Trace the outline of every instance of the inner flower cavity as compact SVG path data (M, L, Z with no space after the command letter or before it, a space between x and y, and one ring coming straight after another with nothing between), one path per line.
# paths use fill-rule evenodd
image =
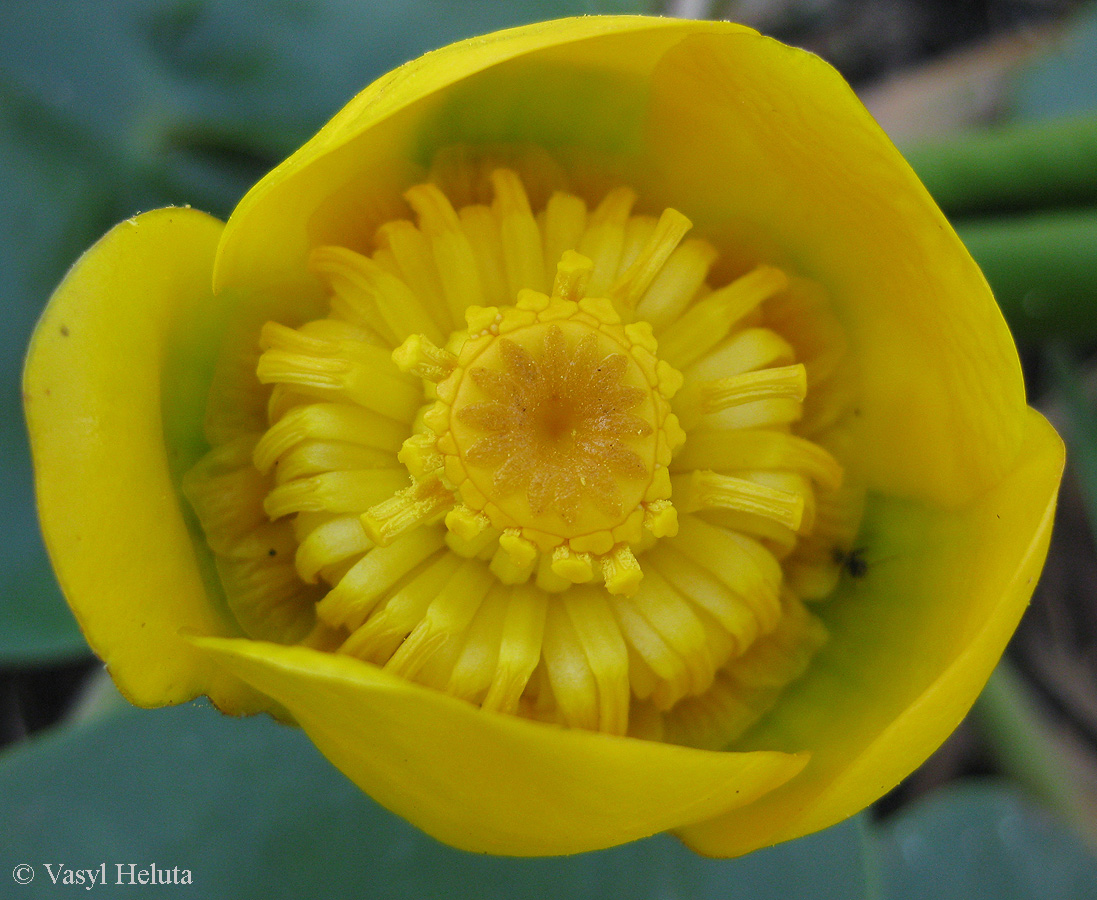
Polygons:
M270 321L262 328L251 382L213 385L209 421L223 423L231 397L253 396L254 421L208 427L212 449L183 482L206 535L228 606L251 637L346 653L490 710L583 728L708 747L723 747L743 734L807 666L827 633L807 605L832 591L857 533L863 491L839 462L853 416L855 381L846 368L841 331L817 285L762 264L721 286L707 283L717 252L706 241L685 237L691 223L679 213L633 214L636 196L628 187L609 191L592 207L579 195L557 189L535 207L515 169L450 162L404 194L416 220L393 220L378 228L370 254L335 245L315 248L310 266L330 291L330 315L295 328Z

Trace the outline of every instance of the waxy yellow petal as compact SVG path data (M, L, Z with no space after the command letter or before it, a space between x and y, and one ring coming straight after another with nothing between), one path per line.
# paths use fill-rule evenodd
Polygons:
M654 167L665 174L664 189L687 209L699 229L714 229L718 246L736 248L747 264L758 255L777 264L787 264L826 287L860 368L859 420L864 434L860 459L871 489L957 506L999 481L1012 465L1023 436L1025 401L1020 365L1007 328L983 276L917 177L837 72L816 56L752 34L695 34L668 51L652 76L653 93L649 122Z
M358 246L383 222L407 213L399 195L421 178L436 149L460 143L516 142L586 150L592 141L604 152L639 154L644 144L643 115L651 71L668 49L693 32L754 33L726 22L693 22L670 18L591 16L538 23L456 43L405 64L364 89L312 139L252 189L231 216L215 269L218 288L289 291L318 295L318 286L304 265L311 248L324 244Z
M203 654L178 636L181 629L229 636L240 632L216 597L215 579L196 549L195 526L178 493L178 478L205 450L200 431L209 370L212 366L220 315L211 287L212 264L223 223L191 209L162 209L122 222L85 253L55 292L36 329L25 369L24 394L34 460L41 527L60 583L92 648L102 657L121 691L136 704L149 706L180 702L207 692L218 706L243 711L272 706L233 677L211 673Z
M791 687L780 704L743 743L743 748L810 748L813 760L798 777L746 809L680 830L687 844L708 855L733 856L825 828L859 811L891 788L929 756L957 726L985 684L1026 607L1046 555L1064 453L1062 441L1039 413L1028 411L1025 443L1015 469L998 485L956 513L889 498L871 499L863 533L878 538L864 578L848 580L820 613L832 636L803 680Z
M868 805L929 756L982 688L1027 603L1046 550L1062 460L1062 442L1026 407L1018 356L984 279L913 173L833 68L735 24L628 17L577 18L519 28L455 44L401 67L364 90L313 139L250 191L225 227L191 210L163 210L120 224L76 264L39 323L26 368L28 409L44 533L69 602L124 693L141 705L179 702L203 693L231 712L270 708L294 719L346 775L391 809L442 840L469 850L529 856L603 848L668 829L707 855L735 855L828 826ZM855 401L841 448L813 447L845 478L868 487L861 572L848 571L834 593L803 618L830 639L774 707L726 753L593 733L482 709L347 655L243 639L222 597L207 541L180 499L179 479L206 450L201 416L215 379L206 425L212 446L233 438L259 439L269 424L244 322L283 336L326 311L333 258L362 283L383 280L439 340L457 323L478 279L505 306L516 283L536 276L548 290L555 260L543 258L533 212L516 173L510 179L511 227L500 244L534 251L478 262L472 250L497 228L487 206L455 218L464 202L422 185L436 154L462 145L534 148L578 179L597 177L545 213L550 245L635 202L675 208L694 228L694 274L661 303L633 295L626 306L656 311L660 342L674 350L676 334L713 340L731 314L715 290L701 316L674 330L702 280L716 286L778 273L765 304L814 283L834 312ZM451 501L449 486L413 510L405 497L352 517L313 522L318 538L298 560L311 579L329 578L345 562L357 575L374 571L349 558L417 526ZM499 539L490 569L468 563L481 590L474 598L451 586L452 602L472 616L494 574L505 585L526 581L547 533L520 531L463 503L444 518L454 544L475 557L479 537ZM618 599L635 589L644 553L634 556L625 529L543 565L525 588L546 604L592 575L592 552L621 564L602 562ZM573 706L624 729L623 645L594 647L610 618L572 617L567 650L615 702L592 705L580 689ZM446 278L413 264L407 286L373 259L374 233L385 222L384 252L414 260L424 244L405 196L448 229ZM751 537L735 563L725 551L689 556L716 599L747 577L734 567L768 553ZM329 593L325 606L336 644L362 622L332 614L332 598L365 617L382 600L384 583ZM679 523L685 536L705 520L667 520L668 437L650 519L643 522L672 549ZM811 317L758 328L794 364L803 345L821 338ZM622 249L599 231L588 241L597 278ZM801 497L782 523L790 548L814 513ZM390 309L366 315L365 330L403 339ZM372 652L399 634L350 635L343 649ZM764 581L768 609L777 617L782 588L775 558ZM680 650L658 634L648 654L667 668ZM534 678L540 646L521 648L521 678ZM404 427L414 411L417 385L388 422ZM638 669L635 698L655 692L657 672ZM471 696L493 677L446 675ZM410 554L408 566L441 549L441 532ZM688 436L679 463L713 453ZM401 458L426 463L422 441L406 441ZM808 403L817 383L809 358L800 372ZM725 488L736 475L694 462ZM292 384L278 384L273 409L292 401ZM689 515L731 514L700 499ZM480 308L472 317L485 329L498 310ZM688 363L698 341L681 338L679 351ZM223 341L229 366L212 372Z
M348 657L246 640L195 638L195 645L207 651L227 670L284 705L319 748L348 777L387 808L411 820L439 840L462 849L516 856L568 854L616 845L746 805L796 775L806 763L806 756L771 752L719 753L547 725L488 711L393 676L369 664Z
M1004 475L1021 444L1024 398L1020 369L1008 331L982 275L918 179L836 71L819 58L730 23L632 17L592 17L542 23L456 44L409 63L364 90L315 137L249 193L231 218L217 264L218 285L238 290L293 291L312 297L319 288L302 263L318 241L354 245L402 207L392 200L418 177L437 149L459 142L531 142L611 166L647 196L672 198L725 253L725 266L746 268L761 259L788 264L826 286L860 363L865 388L860 405L867 449L862 462L873 487L888 493L912 494L940 504L960 504ZM894 454L914 444L926 450L903 466L891 465Z

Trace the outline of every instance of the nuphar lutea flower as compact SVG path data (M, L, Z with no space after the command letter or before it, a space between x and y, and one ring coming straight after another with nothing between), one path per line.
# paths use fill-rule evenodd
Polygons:
M730 856L823 828L866 806L925 758L958 722L982 686L1022 612L1044 556L1062 460L1061 442L1025 401L1016 352L983 278L925 191L840 78L820 60L733 25L638 18L584 18L537 25L454 45L401 68L364 91L310 142L251 191L225 225L190 209L156 210L118 226L83 257L53 297L33 341L25 382L44 531L67 597L123 693L140 705L177 703L205 693L229 713L267 711L298 725L363 790L443 841L472 850L512 854L566 853L605 847L671 828L701 853Z

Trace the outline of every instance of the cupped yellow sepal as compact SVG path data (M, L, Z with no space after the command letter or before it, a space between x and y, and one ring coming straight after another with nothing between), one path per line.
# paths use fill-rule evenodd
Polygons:
M224 226L214 218L189 209L161 209L120 223L83 255L57 289L38 324L27 358L23 389L36 475L40 523L61 585L92 648L104 659L118 687L133 703L149 706L186 701L206 692L219 707L236 712L270 708L272 703L228 674L211 675L205 655L178 636L184 627L205 634L237 635L239 628L220 602L208 561L200 558L193 525L178 489L179 476L204 452L201 424L223 302L211 292L212 261Z
M917 765L959 720L986 679L1029 597L1045 551L1062 460L1061 441L1025 404L1019 361L984 279L918 181L839 76L821 61L729 23L609 17L559 20L463 42L410 63L366 89L320 133L250 192L225 226L190 210L160 210L119 225L77 264L50 303L30 349L25 384L44 532L63 586L90 640L127 696L140 704L175 703L206 692L227 711L271 710L296 720L330 759L375 798L448 843L474 851L526 855L590 851L672 828L701 853L731 856L822 828L864 807Z
M284 705L321 751L348 777L387 808L407 818L438 839L464 850L519 856L570 854L612 846L745 806L797 775L807 761L807 754L713 752L558 727L485 710L409 682L359 660L305 649L236 639L193 638L194 645L212 656L223 668Z
M533 24L459 42L415 59L371 84L342 109L316 136L274 170L247 194L232 214L216 266L217 288L315 292L315 283L305 275L308 255L317 242L354 247L356 238L403 211L392 199L421 176L435 149L464 142L582 146L596 135L619 151L625 144L638 151L646 136L634 117L651 71L668 49L692 33L755 34L752 29L726 22L703 22L648 16L583 16ZM565 81L575 90L557 92L566 102L544 103L546 85Z
M700 229L721 235L720 247L733 247L749 261L759 255L825 285L863 376L857 404L863 443L859 463L872 489L919 498L940 506L961 506L1002 479L1012 465L1023 439L1025 403L1021 369L1008 329L981 272L917 177L838 72L820 58L759 35L693 33L667 51L652 76L652 95L646 118L652 159L666 178L662 190L689 201L682 207ZM803 316L783 332L795 345L824 338L814 320Z
M928 756L961 721L989 677L1025 609L1046 555L1064 456L1063 442L1042 416L1030 409L1026 417L1025 441L1012 473L957 514L894 498L870 498L864 529L874 545L861 578L849 577L821 615L833 635L806 676L791 687L781 703L740 746L744 748L812 747L813 759L800 776L742 813L733 812L679 831L687 844L708 855L736 856L767 845L817 831L850 816L894 786Z

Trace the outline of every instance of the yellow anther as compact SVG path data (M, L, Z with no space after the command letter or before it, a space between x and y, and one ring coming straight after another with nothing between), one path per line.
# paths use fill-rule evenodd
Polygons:
M639 563L627 544L619 544L608 555L602 558L602 571L607 591L612 594L630 596L636 591L643 576Z
M594 576L594 569L592 557L589 553L575 553L566 544L557 547L553 552L551 567L553 572L573 583L579 584L590 581Z
M405 440L398 454L399 461L403 464L414 479L421 479L440 471L444 464L444 456L438 451L434 436L430 433L417 433Z
M486 516L463 505L457 505L446 514L445 523L448 530L466 541L471 541L490 526L490 522Z
M418 482L399 492L387 500L372 507L361 516L362 526L368 537L381 547L391 544L396 538L450 508L454 501L453 495L442 483L440 479L435 478L426 481Z
M522 567L531 566L538 556L538 552L534 544L526 538L522 537L518 529L505 529L499 540L500 548L504 550L516 566Z
M677 512L669 500L659 500L645 505L644 526L655 538L671 537L677 534L678 528L678 521Z
M457 365L457 357L448 351L438 347L423 335L415 334L408 337L392 354L393 361L402 372L411 373L427 381L437 383L448 377Z
M578 301L585 296L585 290L593 271L593 262L588 258L572 250L564 252L558 264L552 291L552 296L563 300Z

